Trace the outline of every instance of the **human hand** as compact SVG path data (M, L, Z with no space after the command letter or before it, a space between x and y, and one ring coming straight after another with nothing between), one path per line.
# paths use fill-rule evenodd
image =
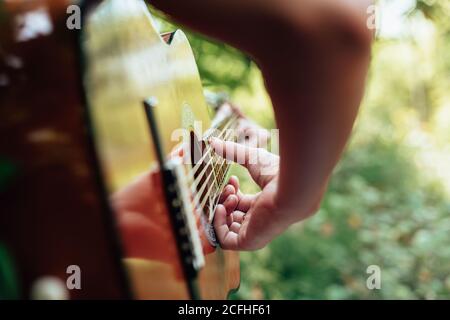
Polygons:
M284 216L276 202L276 196L279 166L279 157L261 148L255 148L232 142L227 142L217 139L211 139L211 145L217 154L227 159L241 164L247 168L252 178L261 187L261 192L254 195L243 194L239 189L239 182L236 176L231 177L222 194L215 212L214 225L219 242L224 249L239 250L255 250L263 247L275 237L287 228L290 223L288 216Z

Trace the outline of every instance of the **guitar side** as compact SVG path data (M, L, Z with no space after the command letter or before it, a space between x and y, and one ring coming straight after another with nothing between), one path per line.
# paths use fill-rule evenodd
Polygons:
M80 85L77 32L68 30L65 24L68 1L35 1L3 1L0 6L0 73L7 81L0 86L0 245L8 254L9 260L1 260L0 269L9 263L17 276L17 281L11 276L4 280L5 269L0 270L0 290L6 282L15 287L15 294L0 292L3 299L30 299L55 297L53 289L45 285L36 288L36 284L59 284L62 289L58 299L129 299L128 284L120 259L122 255L116 239L115 226L103 192L86 120L82 90ZM52 28L43 33L33 33L20 37L20 32L30 25L27 19L37 15ZM66 290L67 268L72 265L80 267L82 290ZM23 29L17 27L17 21L22 21Z

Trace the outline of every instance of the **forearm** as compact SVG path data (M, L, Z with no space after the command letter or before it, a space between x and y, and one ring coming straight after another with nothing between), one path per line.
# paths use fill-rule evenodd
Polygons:
M324 26L323 31L310 33L301 28L296 32L292 32L290 41L286 41L286 45L274 54L264 56L259 62L274 108L277 125L280 130L280 167L279 182L276 197L277 207L289 224L302 219L316 211L330 176L344 149L349 137L363 96L367 71L370 59L371 31L366 28L365 13L360 1L356 9L348 11L346 18L351 21L338 22L342 15L335 16L335 23L328 21L329 26ZM331 25L341 26L332 30ZM327 10L324 17L331 13Z
M277 32L275 27L269 26L275 18L276 14L273 9L273 1L247 0L217 0L213 1L195 0L186 0L182 1L174 0L151 0L150 3L167 14L176 21L183 25L193 29L218 40L223 41L236 47L250 54L250 53L258 50L254 48L258 38L265 32L271 33L263 36L273 40Z
M151 4L167 14L176 21L188 27L218 40L226 42L248 53L256 59L273 51L282 50L282 47L274 47L274 45L285 46L291 35L298 32L307 33L316 36L320 33L337 34L343 29L351 30L352 36L362 41L367 38L367 32L359 28L360 24L366 21L365 11L373 0L249 0L216 0L212 1L198 0L146 0ZM332 29L336 32L328 32Z
M351 132L363 92L368 61L368 54L364 57L357 56L352 59L351 66L320 71L311 66L314 62L309 63L309 71L304 70L300 71L298 77L287 81L269 66L264 71L268 89L275 107L276 122L280 130L280 174L276 200L280 209L290 215L287 219L296 221L304 218L314 212L334 167L338 161ZM297 87L288 89L292 82L297 83Z

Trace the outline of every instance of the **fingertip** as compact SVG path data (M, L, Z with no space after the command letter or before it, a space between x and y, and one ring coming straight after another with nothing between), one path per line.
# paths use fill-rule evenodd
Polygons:
M230 184L226 186L225 187L221 194L219 199L219 203L223 203L227 200L229 196L236 193L235 187L232 185Z
M232 184L228 184L226 187L227 191L230 195L235 194L236 194L236 189L234 185Z
M231 195L225 200L224 204L223 204L226 210L227 214L231 214L234 211L238 204L238 198L235 194Z
M214 226L217 228L224 224L226 224L226 217L227 213L224 205L220 204L218 204L215 211L214 220Z
M230 178L229 183L230 183L236 188L240 187L239 186L239 179L236 175L232 175Z
M245 218L245 213L241 211L234 211L232 214L232 221L235 222L242 224Z
M233 186L235 190L235 194L237 194L239 190L239 181L238 177L233 175L234 176L231 176L228 182L229 184Z
M241 226L241 224L237 222L232 222L229 228L229 230L237 234L239 233Z
M222 204L218 204L216 208L217 213L218 212L221 212L225 210L225 206Z

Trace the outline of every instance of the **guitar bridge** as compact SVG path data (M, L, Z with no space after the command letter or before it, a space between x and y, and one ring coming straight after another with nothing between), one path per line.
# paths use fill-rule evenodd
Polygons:
M205 261L201 241L195 219L194 210L194 205L190 195L184 167L180 159L171 159L165 163L162 172L165 189L166 202L169 210L176 239L179 246L179 251L187 276L191 278L195 277L200 269L205 265Z

